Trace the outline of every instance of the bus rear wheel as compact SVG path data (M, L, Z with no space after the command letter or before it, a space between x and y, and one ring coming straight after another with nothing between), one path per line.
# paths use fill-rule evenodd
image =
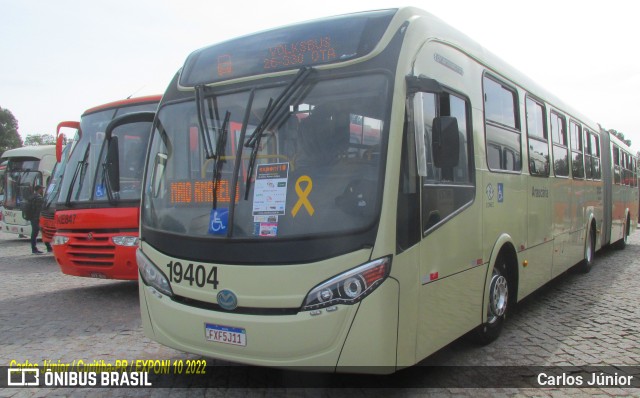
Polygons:
M628 216L627 219L624 225L623 233L623 237L619 240L613 244L614 248L621 250L625 249L626 246L628 242L630 227L630 220Z
M595 234L595 230L591 227L587 236L587 242L585 242L585 247L584 260L580 264L578 270L583 273L589 273L594 263L595 249L595 241L596 239Z
M510 304L509 300L510 292L510 285L507 273L507 265L502 255L496 263L491 278L489 292L489 299L487 309L487 321L476 329L471 336L473 341L480 344L487 344L497 339L501 332Z

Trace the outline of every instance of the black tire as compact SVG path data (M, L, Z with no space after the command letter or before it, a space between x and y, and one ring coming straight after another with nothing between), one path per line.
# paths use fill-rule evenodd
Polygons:
M504 256L500 255L492 273L489 291L489 301L487 309L487 321L474 330L470 336L473 341L479 344L484 345L489 343L497 339L501 332L508 312L511 306L510 300L510 290L511 286L507 272L507 264Z
M630 228L630 221L628 217L624 225L623 238L619 240L613 244L613 247L618 250L624 250L626 246L628 241Z
M596 239L595 234L595 230L592 228L590 228L585 245L584 258L578 267L578 271L582 273L588 273L592 268L594 263L595 253L595 241Z

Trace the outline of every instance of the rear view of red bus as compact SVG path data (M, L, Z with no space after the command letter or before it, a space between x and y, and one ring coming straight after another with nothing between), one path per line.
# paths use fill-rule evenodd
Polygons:
M108 124L116 117L132 113L155 111L161 96L147 96L118 101L91 108L82 115L80 124L81 136L69 158L56 203L55 222L56 233L52 242L55 257L63 273L70 275L100 278L134 280L138 277L135 255L138 239L139 208L142 176L149 135L149 125L144 123L130 125L118 133L117 145L119 168L119 191L114 193L106 179L105 160L107 156L105 141L105 131Z

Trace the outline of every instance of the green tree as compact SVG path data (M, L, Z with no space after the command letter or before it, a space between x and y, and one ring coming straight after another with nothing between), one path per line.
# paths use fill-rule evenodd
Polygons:
M49 134L33 134L27 136L24 142L24 146L33 146L48 145L52 145L56 143L56 139L53 135Z
M4 153L4 151L22 146L22 140L18 132L18 123L10 110L0 107L0 153Z
M624 133L618 131L614 129L609 129L608 132L612 134L618 138L623 142L629 147L632 145L632 141L630 139L626 139Z

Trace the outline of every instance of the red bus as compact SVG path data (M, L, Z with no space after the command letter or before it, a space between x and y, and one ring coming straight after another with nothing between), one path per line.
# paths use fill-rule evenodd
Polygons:
M77 276L112 279L137 280L138 276L135 254L138 242L139 207L144 163L149 136L149 125L145 123L128 125L124 133L118 133L117 142L119 169L119 192L113 192L106 180L105 160L107 151L105 147L105 131L108 124L116 117L132 113L155 111L162 96L156 95L127 99L106 104L89 109L81 117L80 127L81 135L69 158L55 206L55 234L52 241L54 255L63 273Z
M57 162L53 169L49 183L44 196L44 202L39 221L42 240L45 243L51 243L56 230L55 225L55 207L68 160L71 152L79 139L80 130L80 123L76 121L65 121L59 123L57 128L56 157ZM72 141L63 146L64 136L59 132L63 128L69 128L76 129L76 134Z

